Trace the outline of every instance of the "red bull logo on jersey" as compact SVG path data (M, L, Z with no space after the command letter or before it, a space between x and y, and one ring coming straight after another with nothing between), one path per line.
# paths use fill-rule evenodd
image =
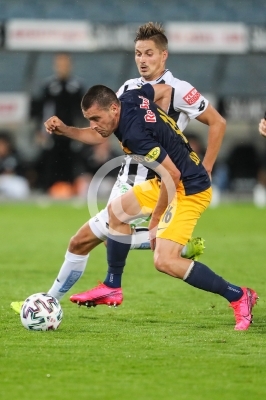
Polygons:
M160 153L160 148L158 147L156 147L152 149L144 158L145 161L148 162L152 162L154 161L159 157Z
M191 91L187 93L183 98L183 99L187 104L192 105L199 99L200 95L201 94L197 91L198 90L194 88L190 90Z
M146 113L145 117L144 115L145 122L155 123L156 121L156 117L155 112L154 114L151 110L147 110Z
M149 122L154 123L156 122L156 117L155 113L154 113L149 109L150 105L150 101L146 98L142 96L137 96L142 99L142 103L140 104L140 108L145 109L146 109L146 115L144 116L145 122Z
M140 104L140 108L149 109L150 101L146 98L142 96L138 96L141 100L142 98L142 104Z

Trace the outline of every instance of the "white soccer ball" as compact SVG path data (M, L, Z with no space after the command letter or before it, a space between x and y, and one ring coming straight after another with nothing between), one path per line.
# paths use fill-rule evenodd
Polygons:
M59 326L62 320L63 316L63 311L59 302L57 299L50 295L45 293L37 293L28 297L25 301L21 309L20 316L22 324L26 329L30 330L41 331L56 330Z

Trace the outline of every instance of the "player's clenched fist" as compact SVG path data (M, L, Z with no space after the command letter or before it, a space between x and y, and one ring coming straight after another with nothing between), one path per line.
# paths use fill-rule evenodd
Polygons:
M50 118L44 123L44 127L45 126L47 132L50 134L54 133L60 135L64 133L66 128L66 126L58 117L54 116Z
M261 119L260 123L259 124L259 130L260 134L266 137L266 121L265 119Z

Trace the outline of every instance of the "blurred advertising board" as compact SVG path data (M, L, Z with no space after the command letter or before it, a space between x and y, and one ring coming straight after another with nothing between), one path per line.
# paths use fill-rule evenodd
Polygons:
M258 122L263 116L265 112L266 108L266 96L262 97L254 96L225 96L220 98L218 104L218 110L227 120L234 121L246 121L244 122L253 121Z
M66 51L129 50L133 49L135 32L140 24L93 24L87 21L42 20L12 19L6 22L5 47L10 50L28 50L51 51L65 50ZM248 52L249 48L249 28L241 23L190 23L168 22L164 25L169 41L169 50L173 53L231 53L240 54Z
M249 34L248 27L241 23L188 23L170 22L165 24L165 28L169 41L169 48L170 52L201 53L247 53L249 46Z
M92 26L85 21L74 21L52 20L46 20L12 19L6 22L6 30L5 47L10 50L25 50L56 51L60 50L71 51L92 51L96 49L97 43L92 32Z
M250 47L251 51L261 52L265 52L266 50L266 29L265 27L261 27L255 26L250 29Z
M1 125L22 123L26 121L28 117L29 104L29 100L27 94L19 92L10 93L0 92L0 123Z

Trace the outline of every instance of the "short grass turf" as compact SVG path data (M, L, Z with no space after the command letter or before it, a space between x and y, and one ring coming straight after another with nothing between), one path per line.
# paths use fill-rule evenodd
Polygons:
M20 319L10 308L10 301L23 300L29 295L49 289L62 263L69 239L89 217L86 207L76 208L69 204L57 204L44 208L31 204L2 204L0 210L1 277L0 284L1 301L0 348L0 398L7 400L52 399L155 400L160 399L199 400L250 399L254 400L266 398L265 378L266 374L265 260L266 252L265 242L266 209L258 209L248 204L226 205L207 210L199 222L193 235L206 238L206 250L201 260L232 283L253 287L261 297L254 311L254 324L245 332L235 332L233 312L223 298L195 289L180 281L159 273L153 268L151 251L131 251L123 277L124 303L116 309L100 306L90 309L83 307L79 308L68 300L70 294L88 289L104 278L106 269L105 248L101 245L91 253L85 274L61 302L65 314L58 331L40 332L27 331L21 324Z

